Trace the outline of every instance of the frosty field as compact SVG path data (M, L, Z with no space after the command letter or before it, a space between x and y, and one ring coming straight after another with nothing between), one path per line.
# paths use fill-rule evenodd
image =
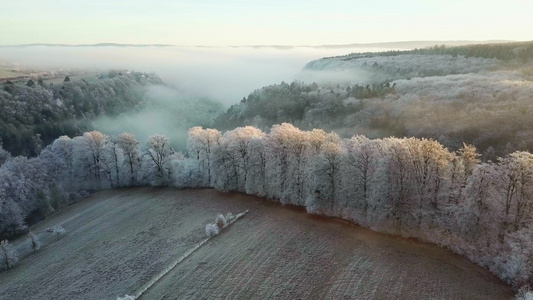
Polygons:
M11 270L0 273L0 299L111 299L128 294L133 295L145 284L179 257L205 238L204 225L212 221L217 213L239 213L249 209L249 213L209 241L185 259L146 292L140 299L311 299L512 299L512 290L488 272L459 256L434 246L409 240L376 233L342 221L310 215L301 210L243 194L218 192L214 190L186 190L143 188L113 190L100 192L33 227L34 231L46 245L35 254L30 254ZM64 236L54 237L44 229L61 224L67 231ZM28 248L24 238L14 243L20 249Z

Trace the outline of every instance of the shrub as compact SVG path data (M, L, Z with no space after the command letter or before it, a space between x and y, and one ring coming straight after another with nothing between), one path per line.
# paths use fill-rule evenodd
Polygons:
M228 212L225 217L228 223L234 220L235 218L235 216L230 212Z
M533 300L533 290L532 292L529 285L525 285L521 288L520 288L517 294L515 299L518 300Z
M220 231L222 229L227 226L227 221L224 215L220 214L216 217L215 222L215 223Z
M66 233L66 229L60 225L57 225L53 227L48 231L50 231L57 236L64 235L62 234Z
M212 237L218 234L219 232L219 228L216 224L210 223L205 226L205 231L208 237Z

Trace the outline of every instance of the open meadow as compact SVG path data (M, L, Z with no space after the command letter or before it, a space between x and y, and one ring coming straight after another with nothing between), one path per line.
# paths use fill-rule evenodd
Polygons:
M435 246L407 239L377 233L340 220L310 215L301 209L238 193L223 193L208 189L198 190L180 190L165 188L132 188L103 191L77 203L33 227L33 231L45 244L37 253L27 255L13 269L0 273L0 299L114 299L118 296L134 295L148 282L178 258L206 238L204 226L213 221L216 214L231 212L235 214L248 210L247 214L196 250L146 291L139 299L308 299L313 298L336 299L512 299L512 289L486 271L463 258ZM68 231L62 236L54 236L45 229L56 225L61 225ZM23 238L14 242L18 249L25 249L27 240Z

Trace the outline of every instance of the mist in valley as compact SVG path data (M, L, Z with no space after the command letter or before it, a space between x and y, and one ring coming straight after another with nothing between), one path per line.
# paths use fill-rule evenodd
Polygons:
M208 98L221 103L226 106L236 103L255 89L275 83L292 81L308 62L323 57L340 55L352 52L383 51L389 49L377 48L328 48L306 47L199 47L155 46L19 46L17 47L0 47L0 62L7 66L49 69L108 71L112 69L137 71L157 74L167 84L175 87L181 92L192 96Z
M176 89L167 86L160 85L148 87L144 101L130 111L121 114L115 117L111 117L103 116L96 119L92 124L93 128L109 135L118 135L124 132L129 132L134 133L137 139L144 142L154 133L166 135L170 140L174 148L183 152L186 148L187 131L194 126L209 126L214 118L225 111L223 104L205 97L199 97L184 93Z
M188 129L194 126L210 126L215 118L222 113L230 106L237 103L256 89L273 84L297 80L310 83L348 82L361 79L368 74L354 71L311 72L302 70L308 62L324 57L333 56L354 52L372 52L388 50L393 48L373 47L294 47L270 46L240 47L202 47L109 45L105 46L72 46L33 45L29 46L0 47L0 63L4 69L27 69L39 71L44 70L58 72L62 74L81 73L80 79L95 78L96 74L106 73L111 70L154 73L162 79L164 85L147 87L143 102L118 116L104 114L93 119L89 124L94 129L110 135L115 135L125 132L131 132L143 143L147 141L149 136L156 133L169 136L174 149L184 151L186 147L186 138Z

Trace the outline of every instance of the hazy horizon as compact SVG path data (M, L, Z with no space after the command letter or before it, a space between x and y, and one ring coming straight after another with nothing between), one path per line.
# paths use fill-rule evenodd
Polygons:
M92 44L109 42L127 44L158 44L219 46L232 45L236 46L255 45L334 45L396 41L441 40L512 40L523 41L531 39L530 33L533 28L533 22L529 12L533 11L533 3L525 0L510 0L503 4L478 0L435 2L408 0L400 3L389 0L382 0L371 2L336 0L325 3L317 0L297 1L251 1L233 0L222 2L207 0L202 2L157 0L148 3L137 0L126 3L119 1L93 1L57 0L49 1L25 0L4 2L0 14L0 26L7 29L0 40L0 45L11 45L41 43L60 44Z
M472 44L500 43L513 42L525 42L531 40L515 40L501 39L479 40L436 40L400 40L372 42L358 42L338 44L292 44L254 44L232 45L219 45L215 46L207 45L185 45L175 44L153 43L119 43L111 41L105 41L86 44L52 43L41 42L37 43L11 44L0 44L0 48L45 46L50 47L141 47L168 47L191 48L271 48L281 50L289 50L293 48L311 48L315 49L332 48L378 48L394 46L397 47L402 47L406 49L412 49L411 44L415 47L421 47L444 44L452 46L456 46Z

